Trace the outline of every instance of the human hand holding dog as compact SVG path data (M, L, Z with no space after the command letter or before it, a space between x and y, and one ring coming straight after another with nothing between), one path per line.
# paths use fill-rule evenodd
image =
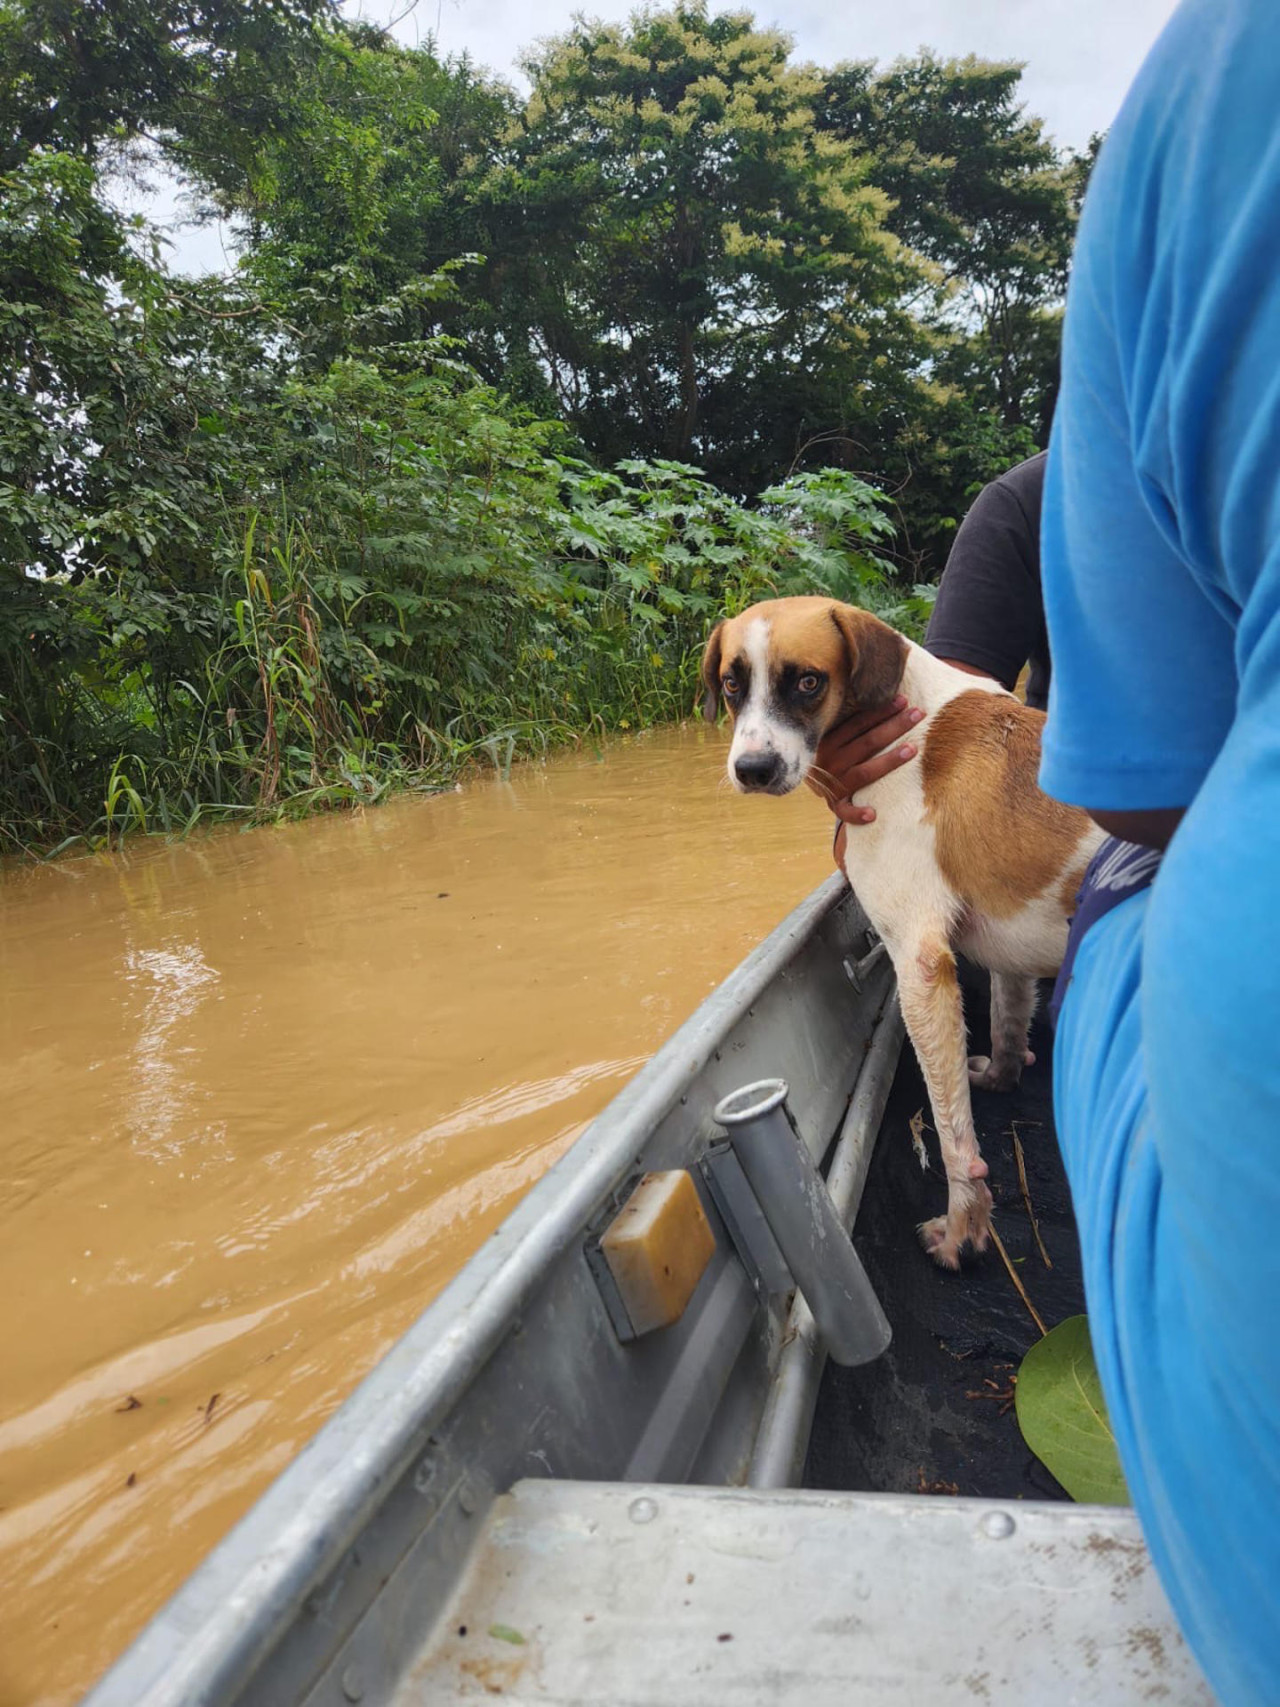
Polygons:
M818 746L813 767L806 780L810 788L821 796L844 825L864 825L876 819L874 808L853 804L851 796L913 759L918 751L914 744L893 745L923 719L923 711L910 707L905 697L900 694L888 704L858 712L831 729Z

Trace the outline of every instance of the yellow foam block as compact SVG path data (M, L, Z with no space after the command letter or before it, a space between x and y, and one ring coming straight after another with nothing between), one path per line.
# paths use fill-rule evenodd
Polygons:
M683 1169L646 1174L600 1240L600 1247L638 1336L677 1321L688 1303L715 1249L715 1239L690 1174Z

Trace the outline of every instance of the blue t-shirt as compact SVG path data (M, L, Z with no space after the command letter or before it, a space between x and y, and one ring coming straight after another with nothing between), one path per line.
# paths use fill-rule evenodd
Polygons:
M1084 938L1058 1036L1056 1094L1060 1133L1080 1224L1091 1332L1129 1484L1164 1585L1205 1672L1226 1706L1280 1702L1280 7L1272 0L1189 0L1175 15L1139 75L1103 151L1085 202L1068 302L1061 397L1052 442L1043 516L1043 581L1054 668L1041 785L1057 798L1098 809L1189 808L1150 891L1118 907Z

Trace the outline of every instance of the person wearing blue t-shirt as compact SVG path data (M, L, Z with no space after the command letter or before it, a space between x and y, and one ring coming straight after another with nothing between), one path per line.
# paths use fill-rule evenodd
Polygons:
M1126 1477L1156 1566L1188 1640L1225 1707L1280 1703L1280 987L1280 10L1268 0L1185 0L1146 61L1105 144L1086 197L1067 302L1062 383L1043 497L1042 575L1054 671L1040 780L1046 793L1086 808L1112 835L1086 881L1062 980L1055 1057L1056 1118L1078 1218L1093 1345Z

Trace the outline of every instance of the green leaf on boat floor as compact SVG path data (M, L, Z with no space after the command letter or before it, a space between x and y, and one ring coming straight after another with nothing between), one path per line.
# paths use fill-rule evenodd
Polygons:
M1016 1387L1016 1414L1025 1442L1076 1502L1124 1505L1130 1503L1104 1401L1090 1341L1087 1318L1079 1314L1058 1324L1027 1353L1019 1371Z

